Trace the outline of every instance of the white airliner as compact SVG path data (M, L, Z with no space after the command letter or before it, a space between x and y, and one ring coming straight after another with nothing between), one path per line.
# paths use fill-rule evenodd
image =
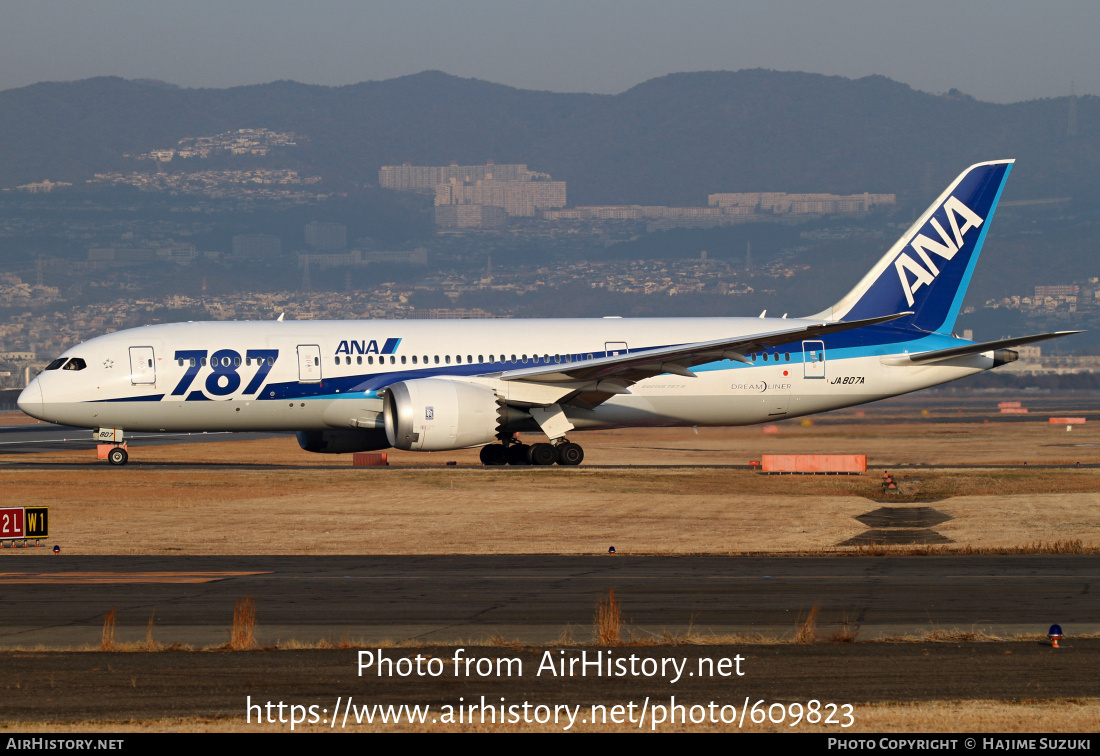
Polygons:
M725 318L202 322L153 325L104 335L75 346L47 366L21 393L17 406L36 419L93 429L100 442L114 445L107 458L114 465L126 464L125 431L296 431L301 448L311 452L343 453L391 448L429 452L481 446L484 464L577 465L583 458L583 448L565 438L570 431L638 426L726 426L767 422L861 404L955 380L1017 359L1011 347L1074 333L1058 332L974 344L951 334L1012 161L978 163L964 171L844 298L823 312L804 318ZM547 442L522 444L514 434L520 431L545 433Z

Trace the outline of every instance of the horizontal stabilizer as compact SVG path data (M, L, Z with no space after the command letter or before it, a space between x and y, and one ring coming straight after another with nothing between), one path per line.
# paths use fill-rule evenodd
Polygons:
M881 363L888 365L897 366L930 364L949 360L960 357L1014 347L1075 334L1083 331L1064 331L1013 338L981 343L967 344L962 346L908 355L898 355L882 358Z

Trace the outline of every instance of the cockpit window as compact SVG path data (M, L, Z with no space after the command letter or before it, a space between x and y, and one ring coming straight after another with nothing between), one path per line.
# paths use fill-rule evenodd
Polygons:
M77 371L85 369L87 366L85 361L81 358L73 358L62 368L65 370L73 370Z
M59 369L68 359L63 357L61 358L57 358L44 368L46 371Z

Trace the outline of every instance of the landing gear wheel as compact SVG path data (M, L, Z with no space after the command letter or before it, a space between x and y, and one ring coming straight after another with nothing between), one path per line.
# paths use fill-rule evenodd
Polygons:
M580 445L569 442L563 442L557 446L556 450L557 454L557 464L564 466L574 466L578 465L583 461L584 455L583 449Z
M529 446L523 443L510 445L507 449L507 464L515 466L525 466L529 464L528 455Z
M107 455L108 462L112 465L120 466L126 464L128 460L128 452L120 447L114 447Z
M490 466L499 466L507 463L507 449L501 444L489 444L481 448L480 453L480 459L483 465Z
M557 459L557 451L554 446L548 443L536 443L529 447L528 455L528 460L531 465L542 466L553 465Z

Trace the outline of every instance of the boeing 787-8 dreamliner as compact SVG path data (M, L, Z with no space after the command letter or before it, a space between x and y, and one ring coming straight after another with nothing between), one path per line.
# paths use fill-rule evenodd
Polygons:
M846 296L827 310L802 318L603 318L597 319L200 322L154 325L104 335L75 346L48 365L21 393L17 405L34 418L93 429L100 442L114 444L107 457L112 464L125 464L124 433L132 431L296 431L301 448L311 452L343 453L391 448L428 452L481 446L484 464L578 465L584 457L581 446L566 437L573 431L638 426L727 426L767 422L861 404L955 380L1017 359L1011 347L1065 335L1065 331L976 344L953 336L954 325L1012 162L999 160L972 165L957 178ZM518 432L542 432L547 440L529 445L517 440Z

